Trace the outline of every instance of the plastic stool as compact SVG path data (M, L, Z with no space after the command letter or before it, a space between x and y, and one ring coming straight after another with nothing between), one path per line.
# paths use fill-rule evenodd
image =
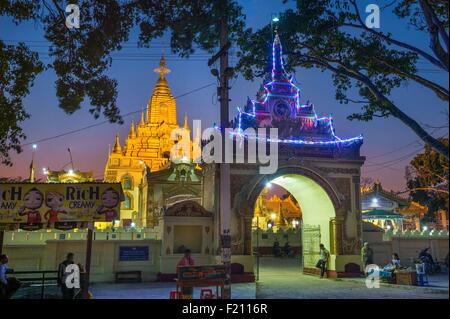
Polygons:
M213 292L212 289L206 288L207 289L203 288L202 288L200 292L200 299L212 299L214 295L213 296Z
M177 291L171 291L170 294L170 299L181 299L182 295L181 292Z

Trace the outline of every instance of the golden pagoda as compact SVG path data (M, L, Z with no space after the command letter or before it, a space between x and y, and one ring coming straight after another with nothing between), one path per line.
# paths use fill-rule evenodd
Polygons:
M159 67L153 71L159 75L151 97L148 102L146 112L142 111L140 121L137 125L132 121L129 133L122 147L120 143L120 135L116 134L114 146L110 153L106 164L104 178L105 182L121 182L124 190L125 200L122 204L121 213L121 219L122 225L126 226L134 222L137 226L145 213L139 211L139 188L145 166L153 172L162 170L170 165L170 152L175 143L171 138L171 131L181 128L177 124L176 101L172 94L165 76L171 72L167 69L163 53ZM184 127L188 128L187 123L187 116L185 116Z
M258 197L255 204L253 224L266 231L268 223L278 229L280 227L285 228L290 227L292 222L295 220L299 221L302 217L301 209L298 203L290 194L281 198L275 194L270 196L268 188L264 188Z

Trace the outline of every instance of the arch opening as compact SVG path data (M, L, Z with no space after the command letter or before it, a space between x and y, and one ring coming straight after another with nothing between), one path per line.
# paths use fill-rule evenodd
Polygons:
M320 233L321 241L329 250L333 243L330 233L330 222L336 215L334 206L327 192L317 182L310 178L302 175L294 174L288 174L276 178L270 181L270 183L276 184L285 189L294 197L299 204L302 212L303 227L308 226L320 226Z
M297 257L292 262L272 260L273 265L268 267L274 268L299 267L303 266L303 272L313 273L320 254L319 243L324 244L331 254L335 254L335 231L333 226L336 216L336 208L331 198L332 194L314 178L296 173L288 173L277 176L270 180L259 180L258 194L253 209L253 224L252 247L253 251L258 251L258 256L270 256L277 257L277 246L281 245L281 257L290 255L284 252L284 243L289 243L293 257ZM270 259L264 259L263 265L269 263Z

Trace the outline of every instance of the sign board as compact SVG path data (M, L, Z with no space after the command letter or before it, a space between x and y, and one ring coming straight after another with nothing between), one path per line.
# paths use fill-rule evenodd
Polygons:
M149 259L149 247L147 246L120 246L119 249L119 261L148 261Z
M178 267L178 280L204 280L221 279L225 279L226 273L226 269L224 265L208 265L204 266L190 266Z
M35 230L43 228L54 228L65 230L80 227L80 223L97 222L112 222L120 218L120 203L123 198L121 183L0 183L0 224L15 224L26 230Z

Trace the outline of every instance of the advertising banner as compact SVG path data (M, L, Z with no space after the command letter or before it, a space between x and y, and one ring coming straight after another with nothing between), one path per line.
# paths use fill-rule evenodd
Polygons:
M97 222L113 222L120 219L120 203L123 199L121 183L0 183L0 225L11 224L19 225L20 229L35 230L44 228L69 229L80 227L80 223Z
M225 279L226 275L226 269L224 265L204 265L202 266L185 266L177 268L178 274L178 280L206 280Z

